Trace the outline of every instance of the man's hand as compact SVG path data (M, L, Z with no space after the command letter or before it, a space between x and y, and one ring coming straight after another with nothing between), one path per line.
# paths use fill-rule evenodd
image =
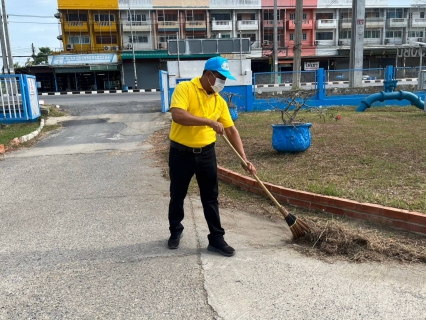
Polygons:
M217 134L222 135L223 135L225 131L224 130L223 124L219 122L211 120L210 125L209 125Z
M252 175L257 173L257 171L254 165L250 162L246 160L245 163L247 164L246 166L243 162L242 165L243 169L247 172L251 174L252 174Z

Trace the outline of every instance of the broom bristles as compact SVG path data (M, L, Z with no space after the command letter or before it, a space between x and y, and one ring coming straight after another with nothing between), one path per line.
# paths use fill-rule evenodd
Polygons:
M285 218L286 221L289 226L293 236L293 239L296 239L302 237L309 232L310 232L310 228L309 227L304 221L299 218L297 218L293 215L289 213L288 214Z

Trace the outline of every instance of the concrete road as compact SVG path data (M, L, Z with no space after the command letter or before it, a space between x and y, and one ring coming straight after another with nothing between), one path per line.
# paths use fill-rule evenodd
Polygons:
M167 223L168 183L161 171L147 155L150 146L145 139L156 130L169 125L169 118L159 112L159 103L130 101L112 102L77 102L71 99L62 105L71 111L62 129L44 138L34 147L7 154L0 164L1 197L0 222L0 319L319 319L426 319L426 267L422 265L327 263L303 256L294 250L286 222L274 222L259 216L228 209L221 210L227 241L237 249L235 257L227 258L207 251L207 229L198 196L191 196L186 202L185 232L179 250L167 250L168 227Z

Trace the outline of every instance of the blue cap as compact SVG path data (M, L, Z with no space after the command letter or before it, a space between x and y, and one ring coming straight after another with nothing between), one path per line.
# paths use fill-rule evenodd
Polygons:
M205 65L204 70L216 71L218 72L227 78L232 80L236 80L236 78L230 73L229 68L229 63L227 59L219 56L217 57L213 57L206 61Z

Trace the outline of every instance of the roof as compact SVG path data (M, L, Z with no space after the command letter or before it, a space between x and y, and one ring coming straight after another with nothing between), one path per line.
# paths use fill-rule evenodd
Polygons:
M180 58L185 59L191 58L189 59L209 58L217 56L219 56L219 54L183 54L179 55L179 57L176 55L169 55L167 50L157 50L153 51L135 51L135 59L176 59ZM121 54L121 58L122 60L126 60L133 59L133 53L130 51L126 51Z

